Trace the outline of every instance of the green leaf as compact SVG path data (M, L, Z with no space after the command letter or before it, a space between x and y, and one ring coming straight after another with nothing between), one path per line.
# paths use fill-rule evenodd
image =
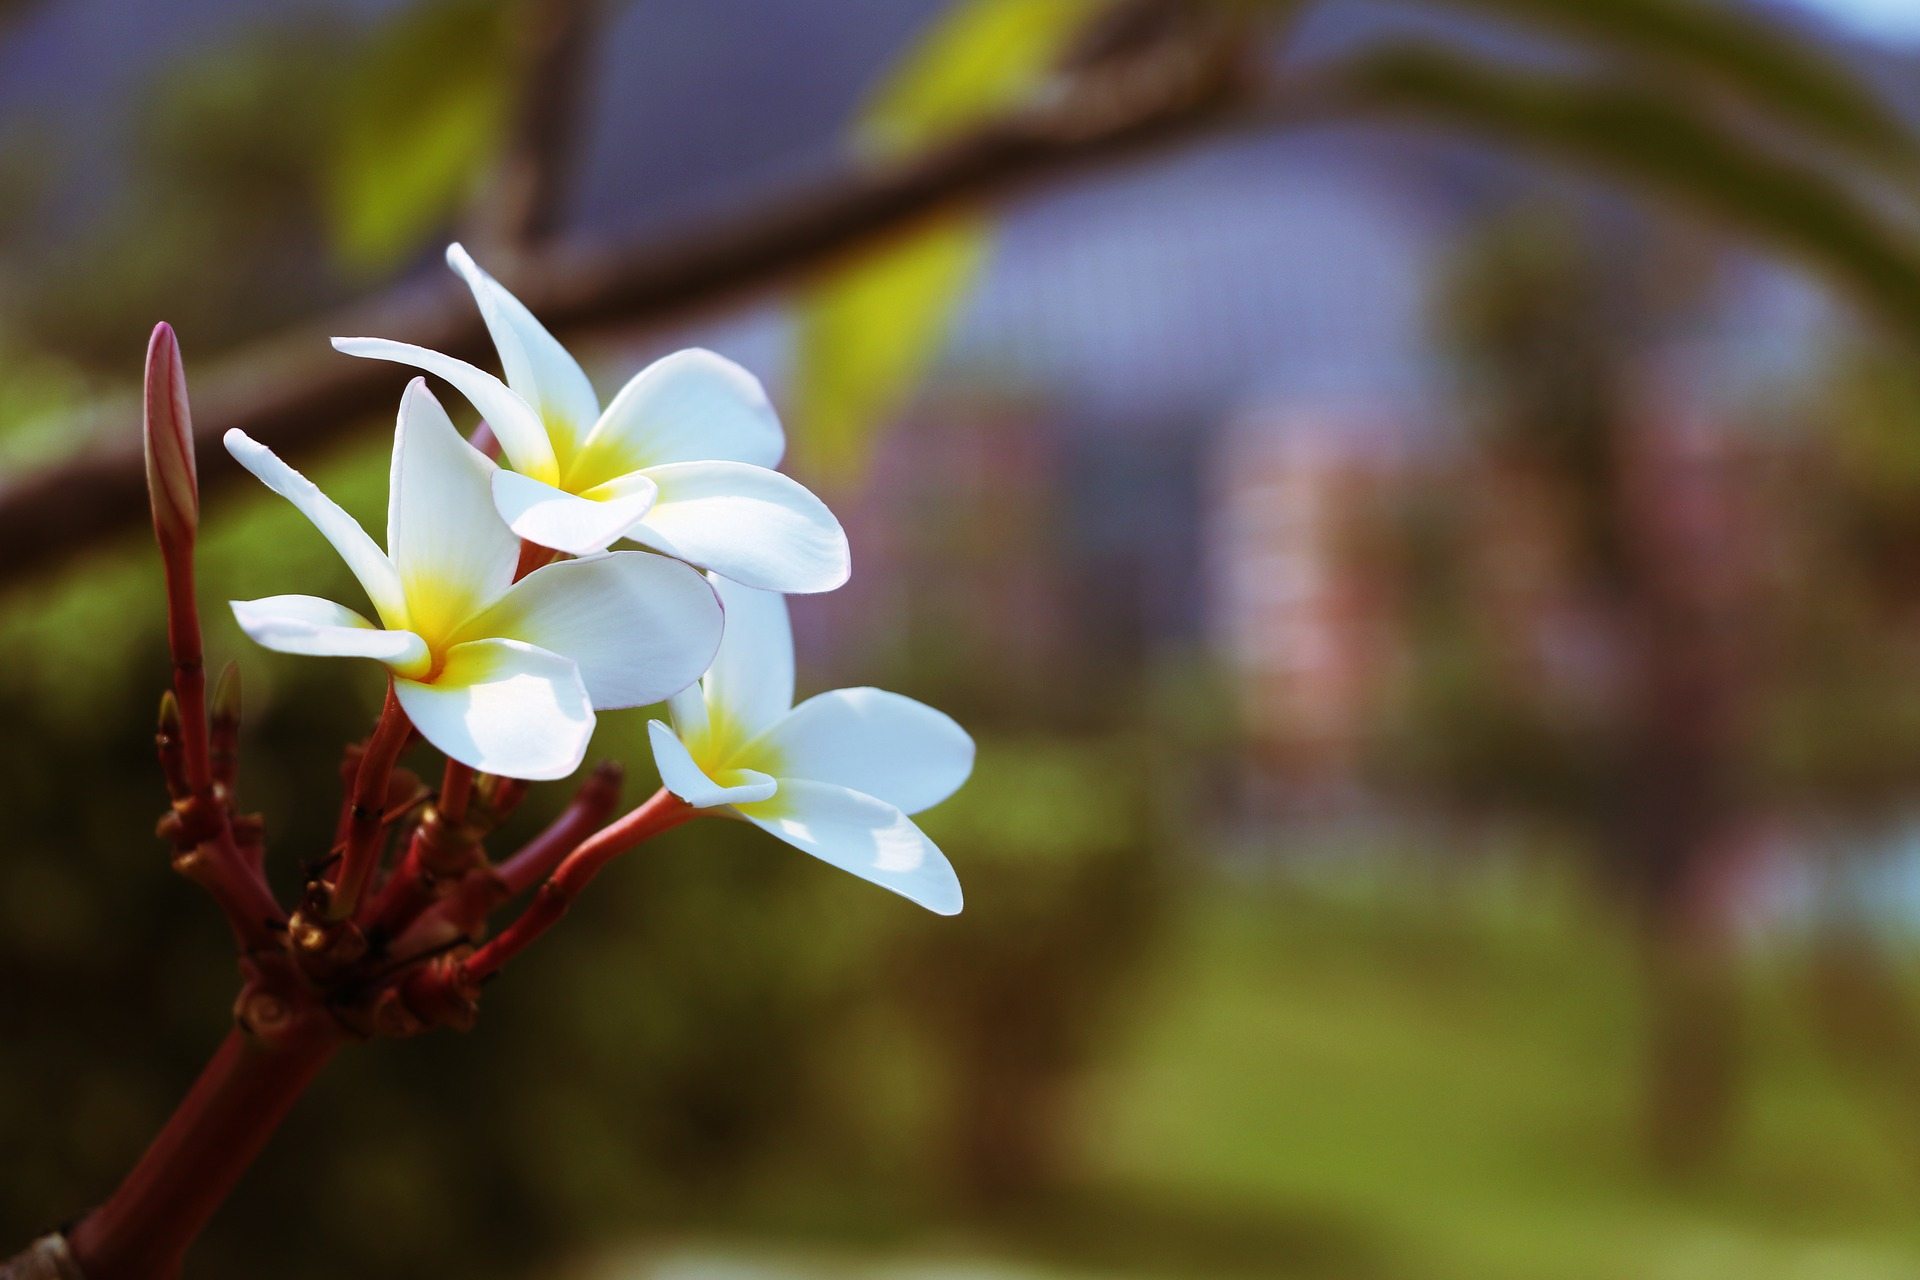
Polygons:
M1821 53L1813 42L1787 32L1746 7L1695 0L1427 0L1434 4L1543 28L1644 60L1666 71L1696 77L1813 138L1845 149L1862 158L1896 163L1909 175L1920 160L1920 146L1903 119L1865 85L1858 71L1838 57Z
M870 102L858 127L857 140L875 154L894 155L939 141L1021 101L1041 83L1069 39L1083 27L1100 6L1099 0L969 0L951 7L928 35L897 64Z
M512 7L483 0L432 0L401 15L347 72L342 115L326 175L328 227L336 255L345 269L356 274L376 274L412 254L456 213L488 169L502 138L511 94L511 35L505 17Z
M963 296L989 255L991 229L983 217L968 214L942 220L897 239L815 283L799 300L796 355L795 444L808 465L843 474L858 471L879 426L900 409L936 357ZM924 148L1017 104L1040 87L1064 46L1100 6L1101 0L969 0L952 8L888 76L857 124L855 142L868 156L886 158Z
M836 474L855 473L864 461L876 426L898 411L940 348L961 295L983 264L990 246L989 229L978 217L967 216L927 228L818 284L806 299L797 338L797 380L794 416L803 428L799 441L808 465Z
M1813 266L1911 337L1920 337L1920 261L1906 232L1833 178L1721 124L1711 115L1656 89L1610 79L1523 72L1422 45L1404 45L1361 56L1331 77L1353 107L1450 125L1602 171L1630 185L1686 204L1696 211Z

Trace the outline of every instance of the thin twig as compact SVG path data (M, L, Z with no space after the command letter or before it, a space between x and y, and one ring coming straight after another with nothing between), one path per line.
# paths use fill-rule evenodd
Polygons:
M411 736L411 724L390 686L379 721L360 759L351 794L346 844L332 886L328 907L329 918L340 921L351 917L378 860L387 793L396 761Z
M601 0L531 0L518 6L516 14L520 69L513 112L490 198L479 202L474 240L501 258L518 257L550 240L558 229L584 134L580 124L591 97L594 48L604 12Z
M478 986L503 968L510 960L558 921L588 882L612 859L658 834L697 816L698 812L663 788L638 808L596 833L566 856L519 917L454 970L461 983Z

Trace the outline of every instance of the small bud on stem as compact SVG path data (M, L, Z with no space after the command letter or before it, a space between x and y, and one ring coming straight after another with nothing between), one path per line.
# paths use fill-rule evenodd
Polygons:
M359 759L347 806L344 849L334 877L326 915L335 921L351 918L378 862L389 786L395 763L412 736L412 727L390 685L378 724Z
M271 927L285 918L254 862L235 842L226 796L218 794L208 720L203 648L194 586L194 554L199 515L197 472L183 363L174 331L163 322L153 330L146 359L143 441L153 523L165 577L173 688L162 698L155 746L174 807L161 823L161 834L173 844L175 867L204 886L220 906L243 949L253 949L271 942ZM222 677L223 779L230 785L236 765L231 757L238 716L238 676Z
M163 560L168 606L168 637L173 663L184 773L193 794L211 796L212 786L207 737L202 643L194 587L194 551L199 515L197 474L183 363L174 331L163 322L154 329L147 354L143 429L148 486L155 533Z
M155 532L164 549L170 544L191 547L197 532L199 513L197 470L185 376L176 335L169 325L161 322L152 333L146 361L144 437L146 470Z
M223 669L215 685L210 718L210 766L214 783L229 806L234 803L238 766L238 736L242 712L241 680L237 663L230 661Z
M182 737L182 724L177 697L171 689L161 695L155 739L160 766L171 799L177 803L187 800L191 795L191 788L186 775Z

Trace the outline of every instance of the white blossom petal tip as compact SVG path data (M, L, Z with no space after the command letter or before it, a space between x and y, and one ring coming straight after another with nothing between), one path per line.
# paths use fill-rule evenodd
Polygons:
M595 424L600 408L589 380L577 362L516 297L476 263L458 242L447 247L446 262L469 286L499 354L508 385L538 413L550 436L558 438L563 454L580 444Z
M952 718L934 708L903 695L868 687L835 690L805 700L765 734L765 744L783 764L782 775L840 785L878 798L911 815L932 807L955 793L972 772L976 747L970 735Z
M399 574L389 557L374 542L357 521L308 479L240 429L230 429L223 435L223 442L230 455L271 490L284 498L305 516L334 548L363 587L381 617L389 626L406 626L408 622Z
M848 539L839 521L818 497L790 477L764 467L729 461L669 463L642 473L658 485L658 500L627 536L748 587L787 594L810 594L834 590L850 579L851 563Z
M250 638L268 650L296 655L364 658L378 661L403 674L424 675L431 661L425 640L411 631L380 629L354 611L327 600L303 595L283 595L254 600L229 602L237 623Z
M963 895L959 881L946 857L907 815L880 799L828 783L782 778L777 793L767 801L736 805L742 816L790 845L941 915L957 915L963 908Z
M558 462L546 428L535 408L499 378L465 361L417 345L372 337L334 337L331 341L336 351L359 358L385 360L417 368L449 383L472 404L499 440L503 453L516 470L549 481L558 477Z

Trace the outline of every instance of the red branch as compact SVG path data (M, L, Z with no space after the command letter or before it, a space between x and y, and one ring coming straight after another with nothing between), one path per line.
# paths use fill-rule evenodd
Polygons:
M345 844L333 885L328 910L329 919L340 920L350 918L378 862L388 791L396 760L411 738L412 727L390 683L378 724L360 759L351 792Z
M305 1009L266 1038L239 1027L231 1030L189 1093L130 1174L108 1200L82 1220L70 1235L72 1253L87 1280L164 1280L177 1275L186 1250L269 1139L295 1101L342 1041L339 1029L322 1011Z
M498 873L512 895L517 896L551 874L565 856L608 820L618 802L623 770L617 762L609 761L598 766L581 787L572 802L552 824L500 864Z
M564 915L576 896L607 862L655 835L687 821L699 812L662 788L645 803L585 841L564 858L520 917L454 969L458 979L471 986L486 980Z
M383 911L381 919L390 934L404 927L388 949L396 956L418 956L478 932L490 910L524 892L552 872L559 862L605 823L618 805L622 770L614 761L596 767L565 810L533 839L493 870L485 872L484 883L461 886L470 892L456 891L413 916L396 907L390 915Z
M450 758L446 763L442 784L436 806L443 820L451 826L457 827L465 823L474 777L474 769Z

